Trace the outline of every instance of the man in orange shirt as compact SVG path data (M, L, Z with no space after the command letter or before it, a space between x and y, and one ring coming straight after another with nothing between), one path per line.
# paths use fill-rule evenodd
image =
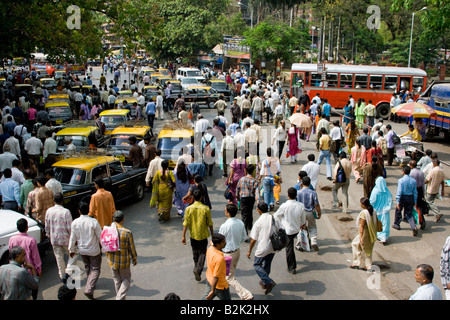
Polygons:
M103 226L110 226L112 222L113 215L116 210L114 200L112 194L104 189L104 180L101 178L95 178L94 182L96 189L96 193L92 195L90 202L89 209L89 216L96 218L100 225L103 230Z
M231 300L229 285L226 279L226 264L224 256L222 249L226 246L226 242L225 238L222 234L216 233L212 235L212 245L208 249L206 254L207 262L208 267L206 273L207 281L206 300L212 300L216 296L221 300Z

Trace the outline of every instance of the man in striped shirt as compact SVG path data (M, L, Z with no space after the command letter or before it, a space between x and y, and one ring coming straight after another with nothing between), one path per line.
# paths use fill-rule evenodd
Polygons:
M113 220L118 232L119 240L119 247L117 251L111 252L107 252L106 256L113 274L113 278L116 291L116 300L125 300L131 281L131 275L130 264L137 265L137 254L134 243L133 235L131 231L123 227L124 215L122 211L116 211L113 215Z
M63 280L66 274L66 278L67 280L66 264L64 259L65 253L69 254L68 248L70 237L72 218L71 212L62 206L63 204L64 198L62 193L56 193L54 197L55 205L47 210L45 217L45 231L51 242L60 277ZM73 257L69 257L67 265L67 270L70 270L72 265L74 265L78 257L78 253Z
M259 202L259 184L258 180L253 177L253 173L255 169L255 165L251 164L246 168L247 175L239 179L236 189L236 193L237 197L240 202L240 205L242 217L247 233L252 228L253 222L253 209L255 202ZM249 242L248 238L245 242Z

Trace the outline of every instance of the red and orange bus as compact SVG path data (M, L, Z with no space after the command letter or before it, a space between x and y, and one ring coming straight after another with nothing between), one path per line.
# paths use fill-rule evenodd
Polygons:
M302 93L302 89L307 90L309 96L312 100L318 92L321 99L326 98L333 108L339 109L344 107L349 99L350 94L356 101L362 97L366 102L370 99L377 108L377 116L386 119L390 116L390 101L394 92L398 92L402 90L413 94L415 100L426 86L427 74L424 70L415 68L374 66L362 65L325 64L321 68L316 64L293 63L291 71L290 94L298 97ZM326 70L319 74L318 69Z

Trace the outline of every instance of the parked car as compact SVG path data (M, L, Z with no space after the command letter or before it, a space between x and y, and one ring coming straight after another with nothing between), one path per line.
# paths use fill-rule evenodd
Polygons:
M220 94L224 96L225 100L228 100L229 102L231 95L231 91L228 84L224 81L223 80L219 80L213 79L215 80L209 80L205 83L209 86L214 89Z
M185 103L190 103L196 100L199 105L205 105L212 109L214 105L220 98L220 94L214 89L210 87L204 86L198 87L191 87L187 89L184 93L184 97Z
M0 209L0 265L9 263L9 239L14 235L19 233L17 229L17 221L22 218L25 218L28 222L28 229L27 233L37 241L39 252L42 258L45 254L45 251L50 247L50 243L49 238L46 237L44 227L37 221L30 217L24 215L15 211L10 210L6 210Z

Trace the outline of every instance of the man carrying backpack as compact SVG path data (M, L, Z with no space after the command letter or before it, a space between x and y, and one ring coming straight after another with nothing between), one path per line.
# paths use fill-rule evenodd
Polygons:
M344 199L343 204L343 213L348 213L348 191L350 182L350 178L352 170L352 163L346 157L346 152L341 152L339 155L339 159L337 162L333 171L333 182L334 184L332 188L333 200L333 209L338 209L338 203L339 201L337 195L338 190L342 188L342 194Z
M201 141L202 151L203 161L205 165L206 169L206 173L207 171L211 177L214 166L216 157L216 141L215 137L212 133L212 128L209 126Z

